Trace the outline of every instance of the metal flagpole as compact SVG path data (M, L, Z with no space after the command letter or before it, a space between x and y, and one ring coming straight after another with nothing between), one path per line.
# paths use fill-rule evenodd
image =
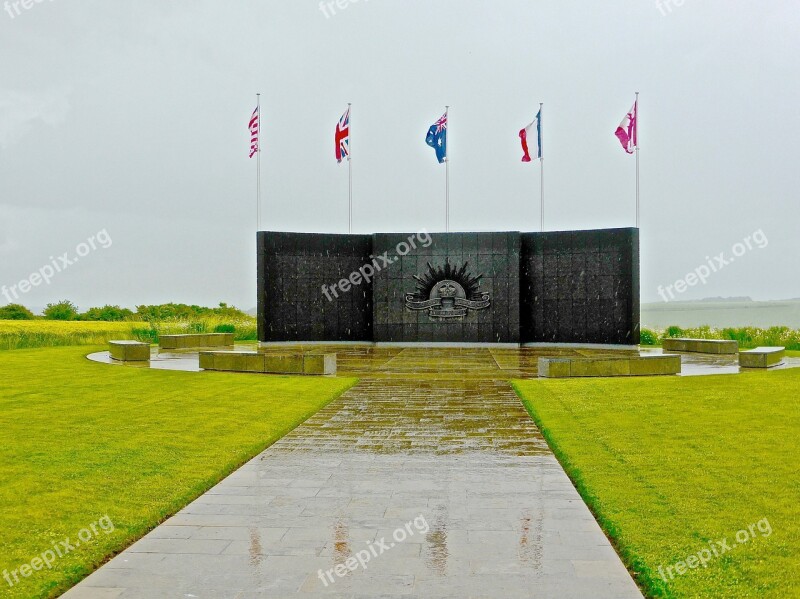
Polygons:
M540 159L540 179L541 207L540 223L541 231L544 232L544 204L545 200L544 189L544 168L543 164L544 160L543 145L543 103L540 103L539 120L538 124L540 135L539 143Z
M446 128L445 131L445 152L446 174L446 232L449 232L449 190L450 186L449 179L449 150L447 147L447 133L449 129L449 119L448 115L449 111L449 105L447 105L445 113Z
M636 95L635 116L636 120L635 124L636 146L636 228L640 228L640 162L639 155L640 151L639 142L639 116L640 112L639 105L639 93L637 90Z
M260 93L257 93L257 113L258 117L257 128L258 135L257 144L257 231L260 231L261 225L261 122L260 99Z
M351 159L352 151L352 124L353 122L351 110L351 103L348 103L348 159L349 181L349 219L348 232L352 234L352 216L353 212L352 195L352 163Z

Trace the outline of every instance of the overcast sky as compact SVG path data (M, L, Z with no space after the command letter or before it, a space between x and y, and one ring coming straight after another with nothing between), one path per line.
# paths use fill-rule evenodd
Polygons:
M767 239L679 298L748 295L760 300L799 297L800 229L800 13L796 0L690 0L660 9L655 0L589 2L585 0L469 2L462 0L362 0L322 11L318 0L192 1L139 0L124 3L95 0L44 0L27 8L7 2L0 23L0 285L13 286L66 252L87 254L18 300L34 307L68 297L82 308L108 303L126 305L172 301L207 304L225 301L247 309L255 306L255 160L249 160L248 120L261 91L263 122L263 229L292 231L347 232L347 168L334 160L333 130L348 101L353 103L354 232L441 230L444 226L444 169L424 142L426 131L450 103L451 223L453 230L539 230L539 164L522 164L518 132L545 102L546 229L554 230L633 226L635 218L635 160L623 152L613 132L641 91L642 300L659 301L658 286L670 284L759 230ZM113 243L87 252L80 244L104 230Z

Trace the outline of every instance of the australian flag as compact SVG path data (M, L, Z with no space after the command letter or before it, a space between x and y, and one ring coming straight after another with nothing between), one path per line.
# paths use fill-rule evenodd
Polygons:
M447 157L447 113L445 113L435 124L431 126L427 134L426 143L435 150L437 159L439 163L443 163Z

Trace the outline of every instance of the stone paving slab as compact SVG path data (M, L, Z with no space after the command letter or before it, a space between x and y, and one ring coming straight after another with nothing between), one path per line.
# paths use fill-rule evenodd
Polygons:
M279 598L301 597L466 599L603 597L621 599L641 597L640 592L507 382L494 378L449 378L441 375L439 381L369 377L65 594L66 599L119 598ZM377 361L383 368L388 359L403 368L421 358L417 349L405 357L397 350ZM486 350L472 354L476 368L500 370L497 362Z

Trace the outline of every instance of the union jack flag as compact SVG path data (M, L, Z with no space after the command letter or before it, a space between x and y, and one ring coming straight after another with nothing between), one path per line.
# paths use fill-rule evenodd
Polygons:
M447 127L447 114L445 114L433 125L437 128L436 129L435 133L437 134L441 133L441 131L446 129Z
M259 140L260 118L260 107L257 106L252 115L249 123L249 127L251 138L250 152L249 157L251 158L259 152Z
M349 133L350 111L350 107L349 107L337 124L335 132L335 154L338 163L341 163L345 158L349 159L350 154L349 145Z

